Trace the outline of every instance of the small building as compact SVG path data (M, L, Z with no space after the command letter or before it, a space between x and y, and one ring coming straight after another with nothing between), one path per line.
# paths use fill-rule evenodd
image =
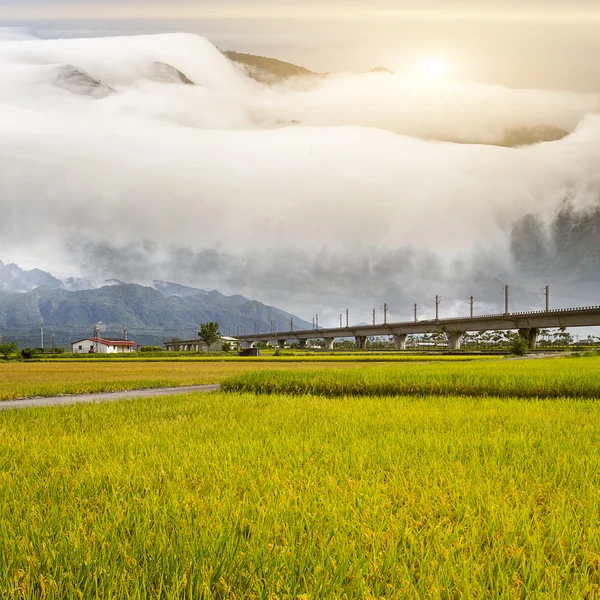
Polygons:
M132 341L122 338L114 338L85 338L72 343L72 354L92 354L96 353L103 354L116 354L131 353L136 351L139 345Z
M177 339L164 342L167 351L196 352L217 351L221 351L223 344L230 343L232 351L237 351L239 344L239 340L236 338L226 336L222 336L219 340L208 349L206 345L199 339L191 340L177 340Z

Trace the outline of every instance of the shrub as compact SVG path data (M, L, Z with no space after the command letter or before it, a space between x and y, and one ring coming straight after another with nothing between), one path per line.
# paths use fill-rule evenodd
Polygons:
M529 347L527 340L520 336L521 335L516 335L512 341L510 348L512 353L517 356L524 356L528 353Z
M24 359L28 360L33 358L35 353L34 349L30 348L24 348L21 352L21 357Z

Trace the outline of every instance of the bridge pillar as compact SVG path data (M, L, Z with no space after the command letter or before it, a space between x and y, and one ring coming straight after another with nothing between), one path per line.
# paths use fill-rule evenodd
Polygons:
M330 350L334 350L334 346L335 338L324 338L325 344L326 349Z
M528 342L528 346L530 350L535 350L537 347L537 340L539 332L539 328L531 328L527 329L519 329L519 335Z
M356 336L355 339L357 348L360 350L366 350L367 348L367 340L368 340L367 336Z
M396 349L400 351L405 350L406 350L406 344L407 334L394 334L393 338Z
M457 331L451 332L446 331L446 335L448 340L449 349L454 350L459 350L461 349L464 332Z

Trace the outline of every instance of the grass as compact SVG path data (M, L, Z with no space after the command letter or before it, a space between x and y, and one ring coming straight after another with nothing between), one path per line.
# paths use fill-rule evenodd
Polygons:
M288 370L273 371L269 370L242 374L228 379L221 384L224 391L251 392L262 394L311 394L332 397L341 396L416 395L455 395L479 397L489 396L531 398L555 398L559 397L600 398L600 356L581 359L562 358L512 361L492 361L464 363L407 364L383 369L377 367L367 366L351 370L325 369L316 371Z
M599 597L600 553L600 405L593 401L554 400L531 402L509 399L449 397L365 397L337 398L219 394L182 396L125 403L0 413L0 598L20 598L590 598Z

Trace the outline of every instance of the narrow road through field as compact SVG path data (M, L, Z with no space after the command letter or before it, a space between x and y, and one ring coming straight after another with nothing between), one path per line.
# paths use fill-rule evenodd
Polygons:
M190 393L205 393L218 391L220 386L217 384L213 385L203 385L182 387L160 388L141 390L135 390L106 393L101 393L65 396L32 398L0 402L0 410L46 407L64 405L72 405L80 403L95 403L128 400L144 397L156 397Z

